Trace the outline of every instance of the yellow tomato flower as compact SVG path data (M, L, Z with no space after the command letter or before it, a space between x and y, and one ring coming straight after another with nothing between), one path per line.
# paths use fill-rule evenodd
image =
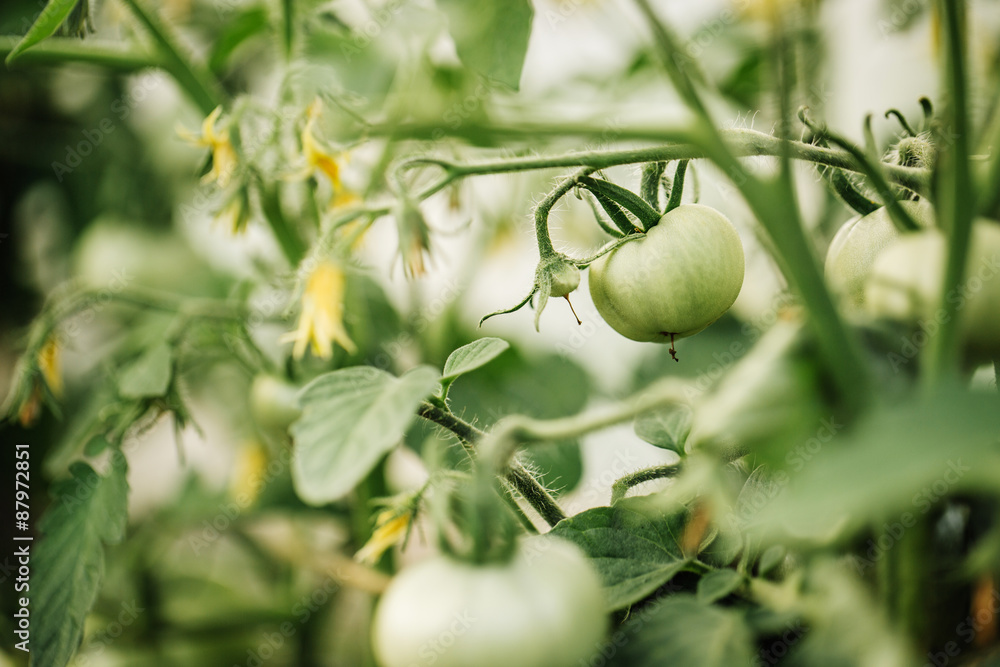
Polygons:
M317 138L315 127L322 109L321 101L317 98L308 107L306 113L307 120L300 137L304 162L300 169L289 176L289 180L301 180L318 173L323 173L331 185L333 193L329 205L331 209L357 202L357 197L343 189L340 177L340 168L335 156L328 152Z
M412 519L413 513L407 510L400 514L397 510L389 509L381 512L376 519L376 527L371 537L361 549L355 554L355 560L371 565L376 564L382 554L405 537Z
M324 260L312 271L306 282L302 297L302 308L297 329L282 336L282 342L294 342L293 354L297 358L303 357L307 346L311 343L313 354L325 359L332 358L332 342L337 343L350 353L356 352L356 347L349 337L343 325L343 303L346 279L343 270L332 261Z
M40 379L35 375L30 389L18 408L18 419L22 426L26 428L32 425L37 419L41 412L43 397L42 382L53 396L57 398L61 397L63 390L63 383L60 369L58 344L55 336L50 336L38 351L35 361L37 373L41 375Z
M39 351L38 356L38 367L47 386L55 397L61 397L63 389L63 384L60 367L60 352L56 338L54 336L50 336Z
M222 107L218 106L203 120L201 136L196 135L181 126L177 127L177 133L184 139L196 145L210 148L212 152L212 168L203 178L201 182L206 183L216 182L220 188L227 188L238 165L238 156L233 146L228 128L222 131L217 130L216 124L222 112Z

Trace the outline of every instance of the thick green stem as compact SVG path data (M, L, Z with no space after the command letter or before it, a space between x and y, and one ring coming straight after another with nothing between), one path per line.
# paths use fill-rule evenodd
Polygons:
M635 486L647 482L676 476L681 470L680 462L639 470L622 477L613 484L610 504L614 505L623 499L629 490Z
M932 337L923 379L924 388L929 394L942 379L953 377L957 373L959 352L958 345L958 299L947 298L955 294L964 276L976 204L969 163L969 129L965 57L966 13L964 0L938 0L938 10L942 18L945 47L945 91L949 104L946 113L947 142L939 160L939 197L937 209L939 220L949 239L946 265L943 280L940 325L937 335Z
M121 48L120 44L91 40L83 41L71 38L50 37L19 55L17 59L17 65L54 65L71 62L90 64L125 73L129 73L149 68L163 67L165 63L164 59L153 54L138 52L132 49ZM20 40L20 37L0 36L0 60L5 58Z
M505 478L543 518L551 527L567 517L554 499L526 468L515 462L508 467ZM486 434L447 410L425 401L418 409L419 416L439 425L455 434L466 449L472 455L476 455L477 444L485 438Z
M686 398L686 383L673 377L661 381L606 409L557 419L539 420L518 416L510 417L498 423L480 444L480 458L495 470L502 470L518 448L525 445L545 443L578 438L590 433L633 419L637 416L664 407L689 404Z
M544 259L557 254L552 243L548 226L548 216L555 204L584 178L596 169L588 167L577 172L572 176L563 181L539 203L534 212L537 243L540 257Z
M401 163L397 170L411 169L423 165L439 167L447 172L445 178L432 186L422 198L441 190L457 179L471 176L521 172L531 170L577 167L592 167L594 171L615 166L648 162L706 158L710 157L710 150L690 131L637 128L633 131L622 130L629 137L622 137L623 141L629 138L656 141L673 142L666 145L633 149L597 151L556 156L510 158L465 164L458 164L438 158L416 158ZM792 158L855 172L863 172L854 156L847 152L797 141L784 142L772 135L752 130L719 130L718 134L731 154L736 157L779 156L785 143ZM930 170L896 165L883 165L884 173L896 183L926 197L930 191ZM599 134L599 127L569 128L564 131L557 127L546 129L525 127L525 132L528 136L537 131L540 135L565 136Z
M162 22L154 10L146 6L144 0L120 0L147 30L155 42L164 60L164 67L187 93L206 116L221 103L221 97L213 80L206 70L195 67L178 43L169 26Z

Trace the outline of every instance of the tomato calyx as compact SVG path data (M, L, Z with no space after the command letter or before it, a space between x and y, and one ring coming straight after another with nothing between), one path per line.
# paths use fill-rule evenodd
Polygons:
M569 294L577 289L581 279L580 268L576 260L554 251L543 256L537 267L531 290L523 300L511 308L499 310L484 316L479 323L480 327L488 319L498 315L515 312L531 301L537 293L536 311L534 322L536 331L540 330L540 317L547 304L550 297L561 297L565 298L578 325L582 324L569 298Z

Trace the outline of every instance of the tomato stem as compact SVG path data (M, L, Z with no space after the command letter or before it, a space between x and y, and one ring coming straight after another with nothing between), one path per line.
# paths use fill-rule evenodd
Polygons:
M670 212L680 206L682 200L685 182L685 176L688 166L689 160L680 160L677 165L674 174L672 186L669 199L665 208L664 213Z
M505 478L543 518L551 527L567 517L560 506L536 478L520 463L514 462L508 468ZM418 416L433 422L454 433L471 456L477 456L477 446L487 434L448 411L428 402L424 402L418 409Z
M577 314L568 295L564 295L564 297L567 302L576 321L578 325L582 325L582 321Z

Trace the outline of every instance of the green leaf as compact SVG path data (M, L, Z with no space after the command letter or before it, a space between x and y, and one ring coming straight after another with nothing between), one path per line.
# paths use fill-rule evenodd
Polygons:
M741 612L704 604L686 593L659 600L623 625L621 631L625 635L632 635L610 663L620 667L661 667L665 665L674 665L686 667L729 667L751 665L754 657L751 632Z
M39 526L44 535L32 557L31 602L33 625L31 664L49 667L62 667L68 663L81 642L85 618L95 602L105 567L103 544L119 543L124 536L127 520L127 465L124 455L115 450L107 476L101 476L85 463L76 461L70 468L71 478L54 486L54 508L44 517Z
M969 490L997 495L996 479L1000 479L1000 414L993 394L954 392L875 411L848 433L832 436L840 428L832 419L809 440L789 452L785 460L788 470L787 483L759 513L755 520L765 531L779 536L788 532L801 537L824 537L839 529L859 529L882 517L908 522L927 513L944 496Z
M647 597L687 567L688 561L683 554L680 545L687 516L683 513L651 517L628 507L639 505L627 498L613 507L600 507L591 509L559 523L549 534L573 541L585 551L601 576L609 611L624 608Z
M726 597L738 588L744 581L743 575L733 569L721 569L706 574L699 580L697 588L697 598L699 602L709 604Z
M166 394L172 377L173 361L171 348L165 343L156 346L144 352L141 356L126 367L119 378L119 393L123 398L136 399L160 397Z
M72 11L78 0L50 0L27 32L9 53L5 61L8 66L23 52L55 33L55 32Z
M458 55L464 65L516 90L518 89L530 35L534 11L530 0L483 0L475 3L464 0L438 0L438 6L448 17L449 31L455 43Z
M634 427L637 436L648 443L661 448L671 450L684 455L684 444L691 430L692 420L691 410L685 406L677 406L669 409L649 413L642 415L635 420Z
M490 362L510 347L508 343L502 339L491 337L484 337L461 347L453 351L445 362L441 383L449 384L461 375L481 367Z
M435 369L425 366L415 368L398 378L373 367L363 366L339 370L318 377L301 391L300 400L303 409L302 416L290 427L295 443L292 471L297 494L308 504L321 505L338 499L349 493L402 438L421 401L432 393L438 382L438 374Z

